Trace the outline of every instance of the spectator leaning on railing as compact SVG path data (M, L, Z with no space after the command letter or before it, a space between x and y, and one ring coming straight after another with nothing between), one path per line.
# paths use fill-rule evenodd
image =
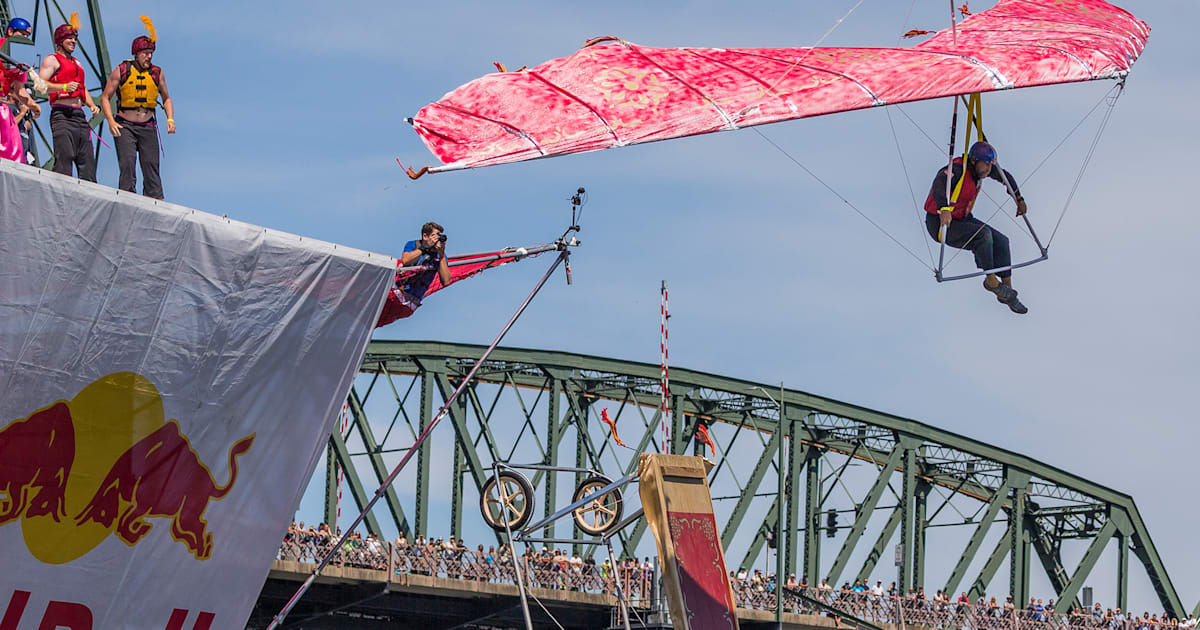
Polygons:
M881 580L869 589L865 580L857 580L835 591L824 579L819 587L809 587L806 575L798 583L792 574L783 593L785 609L794 612L828 615L839 621L839 615L813 609L794 595L797 591L822 602L842 614L876 622L968 630L1192 630L1198 626L1194 617L1181 621L1145 612L1139 617L1117 608L1106 610L1099 602L1089 610L1074 609L1068 614L1055 613L1055 601L1032 598L1024 608L1018 610L1009 596L1001 606L995 598L982 593L974 604L963 591L953 604L948 593L939 591L929 600L919 584L906 597L898 598L895 583L885 592ZM336 565L378 570L393 565L396 573L516 584L516 578L509 546L468 549L462 541L452 538L431 540L419 534L411 545L403 534L387 545L372 535L354 533L332 561ZM616 595L618 588L636 606L647 606L654 566L650 559L624 558L614 567L606 557L599 565L593 557L570 556L554 548L527 549L519 559L529 587ZM334 541L334 534L326 523L314 528L301 523L290 524L280 547L279 559L316 563ZM773 610L776 605L777 576L757 570L748 575L744 570L729 573L738 607Z

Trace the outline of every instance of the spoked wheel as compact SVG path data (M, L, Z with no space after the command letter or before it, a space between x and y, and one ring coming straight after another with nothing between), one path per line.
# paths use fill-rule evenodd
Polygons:
M584 532L590 535L597 536L601 535L617 525L621 519L623 511L623 500L619 489L589 501L578 508L573 513L573 517L577 526ZM613 482L609 478L599 475L594 475L584 480L574 492L572 503L576 502L594 494Z
M498 531L509 529L515 532L528 523L534 512L534 495L532 486L526 478L520 474L512 471L504 471L488 479L483 486L480 496L480 508L482 516L487 525Z

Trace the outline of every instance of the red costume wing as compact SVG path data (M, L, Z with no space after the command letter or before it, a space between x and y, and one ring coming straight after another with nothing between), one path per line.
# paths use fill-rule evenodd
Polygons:
M460 87L419 111L412 121L419 136L444 165L430 170L441 171L499 164L713 132L871 107L995 90L1124 77L1144 48L1150 27L1127 12L1102 0L1002 0L993 8L965 19L954 32L945 29L917 46L896 48L649 48L616 39L585 47L570 57L552 60L527 71L489 74Z

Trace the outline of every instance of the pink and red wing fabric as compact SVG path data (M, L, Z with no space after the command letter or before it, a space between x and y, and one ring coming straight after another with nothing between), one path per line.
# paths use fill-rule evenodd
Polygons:
M1144 48L1150 31L1148 24L1102 0L1001 0L993 8L965 19L954 32L946 28L917 46L902 48L652 48L614 39L586 47L571 56L549 61L527 71L490 74L465 84L420 110L412 121L418 135L443 164L432 171L478 167L648 142L884 105L995 90L1124 77Z
M448 262L454 263L467 262L449 268L451 277L450 284L469 278L488 269L515 261L514 257L495 260L486 260L487 258L508 250L448 257ZM399 288L391 288L389 292L375 327L381 327L412 315L416 307L412 301L399 294ZM446 287L436 275L422 299ZM422 271L408 271L396 274L396 285L402 285L406 278ZM532 254L524 258L531 258L539 254ZM469 262L477 258L479 262Z

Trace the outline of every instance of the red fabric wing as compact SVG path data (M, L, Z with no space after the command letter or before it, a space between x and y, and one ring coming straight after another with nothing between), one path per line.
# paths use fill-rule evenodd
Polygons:
M498 254L513 251L511 250L502 250L495 252L488 252L448 257L447 263L465 263L449 268L451 278L450 285L465 279L491 268L513 262L515 258L505 258L497 260L486 260ZM435 276L424 296L423 299L444 288L439 278ZM403 274L397 274L397 280L402 279L404 275L413 274L418 272L403 272ZM523 259L532 258L538 254L527 255ZM470 262L470 261L483 259L479 262Z
M418 135L445 166L433 171L491 165L713 132L882 105L1011 88L1124 77L1144 48L1150 28L1129 13L1102 0L1002 0L993 8L965 19L954 34L948 28L913 48L795 48L781 49L649 48L617 40L586 47L570 57L552 60L528 71L491 74L467 83L422 109L412 120Z

